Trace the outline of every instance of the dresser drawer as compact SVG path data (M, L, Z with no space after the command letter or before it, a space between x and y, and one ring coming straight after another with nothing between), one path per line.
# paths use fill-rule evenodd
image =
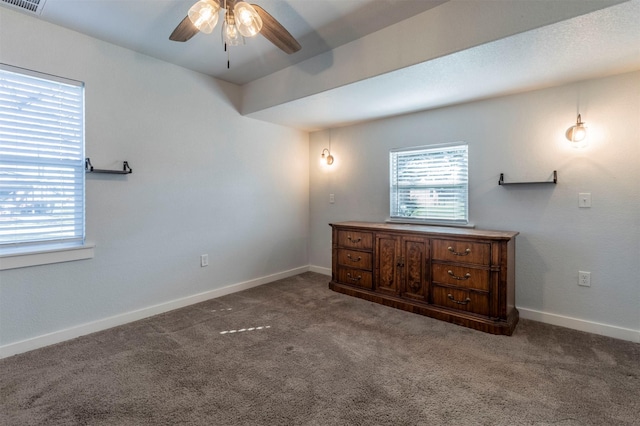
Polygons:
M348 268L338 268L338 281L344 283L370 289L372 288L372 273L368 271L361 270Z
M338 233L338 244L340 247L351 248L366 249L371 250L373 246L373 234L369 232L350 231L340 230Z
M345 249L338 249L338 264L344 266L362 269L367 270L372 270L372 254L367 252L363 252Z
M439 260L482 265L490 265L490 244L486 243L477 243L462 241L444 240L432 239L433 259Z
M481 290L485 291L489 291L489 278L490 272L486 270L461 266L433 263L432 266L432 282L448 284L455 286Z
M489 313L489 297L488 293L480 293L472 291L442 287L435 285L433 288L433 303L440 306L487 316Z

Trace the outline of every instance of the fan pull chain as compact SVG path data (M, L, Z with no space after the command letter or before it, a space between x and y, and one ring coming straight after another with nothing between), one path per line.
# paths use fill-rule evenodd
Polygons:
M224 50L227 54L227 69L230 69L230 49L228 47L226 41L224 44Z
M226 40L224 44L225 52L227 52L227 69L230 69L230 49L227 48L227 45ZM225 22L228 22L229 10L227 6L227 0L224 0L224 9L226 10L225 15Z

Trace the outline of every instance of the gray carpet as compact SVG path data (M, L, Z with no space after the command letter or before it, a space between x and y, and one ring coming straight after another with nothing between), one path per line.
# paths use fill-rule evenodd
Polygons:
M0 425L61 424L96 425L516 425L640 425L640 345L524 320L520 322L513 336L494 336L332 292L327 288L328 278L315 273L304 274L31 352L0 360Z

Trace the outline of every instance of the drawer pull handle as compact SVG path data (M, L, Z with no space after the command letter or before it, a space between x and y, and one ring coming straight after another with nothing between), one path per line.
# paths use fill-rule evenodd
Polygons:
M471 302L471 299L467 297L464 301L460 301L456 300L455 299L452 294L448 294L448 298L454 302L454 303L462 305L465 305Z
M356 282L360 280L361 278L362 280L362 276L360 276L360 275L354 278L355 277L352 277L350 273L347 273L347 277L352 281Z
M472 277L470 273L466 273L463 277L456 276L451 270L448 270L447 273L453 278L457 280L466 280Z
M359 243L361 240L361 238L352 238L351 236L347 236L347 238L350 242L355 243Z
M354 259L355 258L352 258L351 254L347 254L347 257L351 260L355 262L358 262L363 259L361 258L363 257L359 256L358 257Z
M448 249L450 252L457 256L465 256L470 254L472 249L468 248L463 252L457 252L452 248L454 247L449 246Z

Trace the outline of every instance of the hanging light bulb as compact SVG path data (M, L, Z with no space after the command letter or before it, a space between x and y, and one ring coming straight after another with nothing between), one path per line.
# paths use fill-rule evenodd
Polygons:
M189 19L198 30L206 34L210 34L217 23L218 19L218 11L220 10L220 6L215 0L200 0L189 9L188 14Z
M236 26L241 34L246 37L252 37L258 34L262 28L262 20L254 8L249 4L243 1L238 1L234 7L234 12L236 20Z
M566 130L566 137L569 141L574 142L579 142L585 139L586 135L586 128L581 120L581 115L578 113L576 125L575 125Z
M234 16L229 12L227 12L222 28L222 34L223 42L228 46L236 46L242 44L244 44L244 40L237 27L235 24Z

